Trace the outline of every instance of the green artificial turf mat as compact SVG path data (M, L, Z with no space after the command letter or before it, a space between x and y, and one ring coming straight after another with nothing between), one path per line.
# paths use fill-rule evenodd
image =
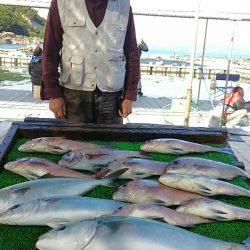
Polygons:
M24 250L35 249L35 244L40 235L45 233L50 229L47 227L28 227L12 226L0 225L0 250ZM214 222L210 224L199 225L188 230L211 238L240 243L250 236L250 223L243 221L234 221L232 222ZM12 150L8 156L6 162L13 161L19 158L28 157L42 157L56 162L62 157L57 155L36 153L28 153L18 152L18 146L24 143L29 139L18 139ZM0 188L2 188L22 182L27 181L26 179L22 177L4 170L0 174ZM98 187L84 196L108 199L112 199L112 195L117 189L112 187ZM233 160L232 156L228 154L212 153L205 154L191 154L193 156L216 160L225 163L232 164ZM230 197L223 196L215 198L235 205L250 209L250 199L243 197ZM115 148L122 150L140 150L141 143L114 142L110 143L115 146ZM154 160L163 161L170 161L178 157L173 155L151 154L151 158ZM247 184L245 180L238 178L230 182L248 189L250 189L250 185ZM105 144L102 142L94 142L100 144ZM221 144L216 146L221 147Z

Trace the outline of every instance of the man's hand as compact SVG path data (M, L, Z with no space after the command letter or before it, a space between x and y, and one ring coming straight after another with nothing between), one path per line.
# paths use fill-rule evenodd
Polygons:
M50 99L49 104L49 109L54 113L55 117L55 118L59 119L63 119L64 117L64 111L65 103L63 98L57 98L55 99Z
M125 118L132 113L132 101L127 99L125 99L124 101L123 99L121 110L119 110L119 115L124 118Z

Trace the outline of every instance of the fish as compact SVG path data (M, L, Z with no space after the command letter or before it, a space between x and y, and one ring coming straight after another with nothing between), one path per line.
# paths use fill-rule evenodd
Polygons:
M222 221L241 220L243 220L250 221L250 209L247 209L235 206L221 201L210 199L206 200L202 200L190 201L183 204L179 207L178 206L177 211L187 213L193 214L205 218Z
M78 141L70 140L63 137L43 137L39 138L33 139L24 144L19 146L18 150L22 152L39 152L44 153L59 154L59 155L68 153L68 152L79 149L98 149L103 148L101 149L107 148L109 149L114 148L110 145L100 145Z
M0 213L4 212L9 208L21 203L32 201L41 198L50 198L58 196L78 196L86 193L98 186L112 186L112 181L108 179L102 179L98 180L90 179L64 178L46 178L42 179L39 179L18 184L0 189Z
M149 157L146 153L135 151L116 150L104 149L85 149L83 150L77 150L70 152L62 157L58 164L66 168L81 170L86 170L94 172L96 172L102 167L113 161L118 159L135 157L136 158L149 158Z
M69 225L64 225L58 228L53 229L40 237L35 246L40 250L93 250L177 250L248 250L247 246L240 244L217 240L203 236L194 233L178 227L157 221L138 218L126 217L99 217L99 218L77 222Z
M169 173L162 175L159 179L160 182L165 185L172 188L180 189L186 191L197 193L206 196L225 195L234 196L243 196L250 197L250 191L241 187L222 181L215 179L210 178L201 176L185 174L167 174Z
M96 174L96 178L102 178L107 177L107 178L117 172L124 169L125 171L117 178L122 179L142 179L147 178L153 176L159 176L165 173L166 163L163 162L137 158L129 158L127 159L122 159L114 161L110 163L105 167L104 167Z
M44 198L35 200L30 202L18 204L10 208L3 213L0 214L0 223L3 224L13 225L36 226L49 226L53 228L62 225L68 224L79 221L98 217L106 215L110 215L123 207L126 203L104 199L91 198L85 197L54 197L52 198Z
M119 187L117 191L113 195L113 200L123 201L138 204L151 204L165 206L180 205L185 202L190 200L201 199L207 199L207 197L192 193L176 189L169 188L163 185L156 181L152 180L135 180Z
M205 176L217 179L231 180L238 176L250 179L248 173L241 169L235 166L215 161L201 158L193 157L180 157L167 164L166 171L166 173L170 173L191 174Z
M4 167L7 170L15 173L25 177L26 178L30 180L34 180L40 178L44 176L59 177L79 178L90 179L95 177L87 175L77 172L70 169L64 168L58 165L51 161L45 159L32 157L27 157L29 158L25 158L19 159L15 161L7 163Z
M162 139L157 139L148 141L146 142L141 146L141 150L145 152L168 154L180 155L192 153L206 153L210 152L227 153L232 153L224 149L215 148L210 146L209 146L191 142L186 141L182 140L173 139L161 138Z
M135 217L142 218L161 219L170 224L183 227L192 227L195 225L213 222L210 220L208 220L198 216L185 213L181 213L163 206L151 205L144 205L130 204L119 208L117 212L116 210L112 215L114 216L118 216Z

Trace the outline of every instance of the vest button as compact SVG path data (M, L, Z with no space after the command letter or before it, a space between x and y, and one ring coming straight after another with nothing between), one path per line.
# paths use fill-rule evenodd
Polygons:
M95 65L94 69L96 70L97 68Z
M96 48L95 52L97 53L98 51Z
M95 34L98 35L98 31L96 31Z

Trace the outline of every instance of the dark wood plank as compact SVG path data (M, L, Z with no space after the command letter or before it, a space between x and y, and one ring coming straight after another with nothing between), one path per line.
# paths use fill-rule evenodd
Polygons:
M5 136L1 144L0 145L0 168L3 168L3 164L6 158L6 157L10 151L15 142L18 137L18 131L19 125L12 124L12 125Z
M80 137L86 140L92 140L115 141L128 141L132 142L137 141L145 141L150 139L165 138L171 138L182 139L195 142L204 143L216 143L224 144L227 138L227 133L223 133L223 131L219 131L219 132L207 130L208 131L191 130L170 129L166 127L163 129L158 129L141 127L136 129L125 126L114 126L110 127L94 126L94 127L87 125L83 127L55 126L50 126L33 123L19 123L20 127L20 134L24 137L29 137L34 138L40 136L63 136L74 139Z
M111 124L107 125L103 124L102 125L92 124L86 124L80 127L84 127L99 128L99 127L106 128L129 128L140 129L144 128L151 129L166 129L183 130L194 131L192 130L199 131L208 131L213 132L211 131L217 132L221 132L227 134L227 130L223 128L215 128L195 127L175 126L164 125L156 124L147 124L137 123L133 123L131 124L119 125ZM67 120L65 119L61 120L57 119L41 118L37 118L27 117L29 118L25 118L24 122L27 123L36 123L36 125L47 126L55 125L62 126L79 127L79 126L80 125L69 124Z

